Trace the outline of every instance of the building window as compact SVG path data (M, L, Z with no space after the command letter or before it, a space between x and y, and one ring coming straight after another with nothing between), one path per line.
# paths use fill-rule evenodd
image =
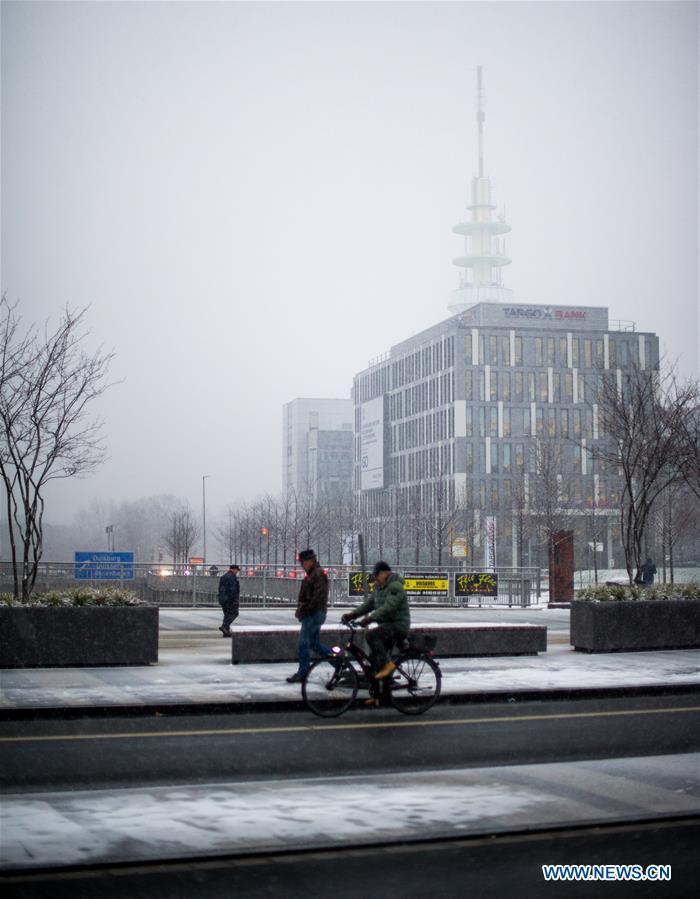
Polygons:
M547 365L551 366L555 366L555 339L552 337L547 337Z
M591 339L583 339L584 357L584 368L589 369L593 367L592 352L592 343Z
M539 402L546 403L548 400L548 375L546 371L538 372L538 396Z
M523 338L520 336L515 336L515 365L522 365L523 357Z
M493 403L498 400L498 376L497 371L491 370L490 375L490 399Z
M550 408L547 411L547 430L548 436L552 438L556 437L556 413L554 409Z
M544 430L544 421L543 410L540 406L536 410L536 432L538 437L542 437Z
M510 407L504 407L503 412L503 437L511 437L511 411Z
M497 407L490 407L489 411L490 415L490 427L489 436L494 437L498 437L498 411Z
M515 402L524 402L524 374L521 370L514 373L514 398Z
M480 333L478 338L479 354L479 364L483 365L485 360L484 355L485 357L484 349L485 343L485 339L484 335Z
M498 450L498 442L493 441L490 448L491 460L491 473L498 473L499 469Z
M498 365L498 355L497 340L497 336L489 336L489 363L492 365Z
M617 359L616 346L616 342L613 340L609 340L609 363L611 368L616 367Z
M517 469L522 470L524 467L524 445L521 443L517 443L515 446L515 464Z
M511 446L507 443L503 443L503 473L511 473Z
M478 372L479 380L479 400L483 402L485 399L485 371L482 367Z
M534 341L535 353L535 365L540 367L543 363L543 337L535 337Z
M502 380L502 400L505 402L510 402L511 396L511 376L510 372L503 372L501 376Z
M537 473L537 450L535 444L531 443L528 449L528 455L529 473Z
M479 410L479 437L486 437L486 408L482 405Z
M482 474L486 472L486 444L482 441L479 445L479 469Z
M501 346L502 364L506 366L511 364L510 343L510 336L506 335L501 337Z
M595 339L595 364L597 368L602 368L604 365L604 342L602 338Z
M535 372L527 372L528 384L528 402L536 402L536 395Z
M553 372L553 403L561 403L561 373L557 371L558 372Z
M574 437L582 437L582 426L581 409L573 409L573 419Z
M466 407L466 436L471 437L473 434L473 410L471 406Z
M466 371L465 382L465 398L470 402L473 398L473 371L470 369Z
M579 367L580 358L579 355L579 338L572 338L572 367L577 368Z
M569 404L573 403L573 372L568 371L564 373L564 402Z
M573 448L573 471L580 474L581 468L581 446L576 444Z
M568 348L567 350L568 342L565 336L559 338L559 366L563 368L568 367Z
M562 437L567 438L569 437L569 411L566 409L562 409L560 415L560 432Z
M510 506L512 495L511 483L511 479L503 479L503 500L504 506ZM505 537L510 539L511 533L509 530L510 521L508 519L505 523Z
M474 462L473 453L473 444L470 442L466 444L466 454L465 469L467 473L473 473Z
M470 332L466 337L465 342L465 353L464 355L466 365L472 364L472 336Z

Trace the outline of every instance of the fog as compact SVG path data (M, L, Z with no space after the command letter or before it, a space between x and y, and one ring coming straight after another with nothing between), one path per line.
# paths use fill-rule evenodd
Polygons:
M390 345L446 317L463 241L450 230L461 216L476 163L475 69L483 64L486 91L485 165L512 226L504 281L519 301L610 306L611 319L635 319L639 328L658 332L665 351L686 375L698 372L698 6L694 3L119 3L3 3L2 8L2 287L30 321L55 317L63 305L90 305L91 343L115 348L114 385L101 404L110 459L91 479L60 483L48 493L47 520L65 522L92 501L174 493L199 504L204 474L213 515L227 503L281 488L281 406L297 396L348 396L354 374Z

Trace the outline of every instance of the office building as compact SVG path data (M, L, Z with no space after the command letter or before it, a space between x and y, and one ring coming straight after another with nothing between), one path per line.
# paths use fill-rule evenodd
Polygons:
M283 488L285 492L295 491L299 495L311 494L315 499L350 492L352 481L353 449L353 405L351 399L320 399L300 398L283 405Z
M434 560L437 545L443 559L467 559L474 564L513 566L544 563L532 525L541 493L544 454L550 455L550 483L561 518L567 517L582 543L591 545L603 568L616 562L616 526L621 499L618 475L593 459L591 449L601 437L596 402L599 379L609 372L620 385L626 368L633 365L652 370L658 366L660 344L655 334L638 332L632 322L610 322L608 308L598 305L574 306L516 302L502 281L502 269L510 263L502 236L511 230L503 214L495 215L491 183L484 169L482 72L478 70L478 173L473 179L468 215L453 230L465 238L465 254L453 260L463 273L449 305L452 317L398 344L354 379L355 470L353 483L358 514L374 545L391 547L399 538L400 527L413 531L400 537L403 546L414 545L421 558Z

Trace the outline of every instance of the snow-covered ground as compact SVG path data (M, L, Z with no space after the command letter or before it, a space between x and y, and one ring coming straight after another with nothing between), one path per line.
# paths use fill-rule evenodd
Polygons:
M174 786L4 796L1 817L2 836L1 866L14 869L247 853L252 851L354 845L379 841L398 841L630 819L676 814L697 814L700 810L699 787L700 754L685 754L679 755L332 778Z
M271 702L299 700L299 685L288 685L284 679L297 668L291 663L230 665L230 644L223 640L213 642L209 658L203 660L200 650L160 650L160 665L147 667L5 670L1 672L0 708L36 708L191 703ZM451 659L441 660L444 695L565 691L586 688L620 689L626 687L700 685L700 652L692 650L622 653L589 655L575 652L567 645L554 645L545 653L535 656Z

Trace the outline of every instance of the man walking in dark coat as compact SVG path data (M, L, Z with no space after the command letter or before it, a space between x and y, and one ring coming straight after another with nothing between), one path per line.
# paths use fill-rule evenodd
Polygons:
M654 577L657 573L657 569L650 556L647 556L646 560L640 569L641 583L645 586L653 586L654 582Z
M238 578L238 573L240 570L239 565L231 564L228 571L219 579L218 594L218 599L219 603L222 607L224 616L223 622L219 629L224 637L231 637L230 627L234 620L238 617L239 613L240 586Z
M328 602L329 587L327 575L318 564L314 551L309 549L299 553L299 560L306 574L301 584L295 616L301 623L298 645L298 671L286 679L288 683L300 682L311 667L310 655L311 650L323 657L332 655L332 651L320 642L320 629L326 618Z

